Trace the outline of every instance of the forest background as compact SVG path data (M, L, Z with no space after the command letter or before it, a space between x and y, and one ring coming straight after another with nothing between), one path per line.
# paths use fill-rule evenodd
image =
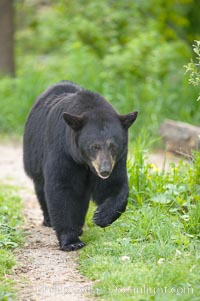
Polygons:
M15 33L14 48L15 74L14 78L2 76L0 82L0 132L21 134L27 114L36 97L48 86L63 79L71 80L89 89L99 92L111 102L121 114L138 109L140 115L134 127L131 131L131 137L146 132L146 138L157 137L160 124L164 118L169 118L199 124L198 102L194 101L197 97L198 91L187 83L184 66L193 57L192 46L195 40L200 39L200 12L200 2L196 0L151 0L147 1L137 0L114 1L62 0L58 1L52 0L18 0L13 2L15 11L14 21Z

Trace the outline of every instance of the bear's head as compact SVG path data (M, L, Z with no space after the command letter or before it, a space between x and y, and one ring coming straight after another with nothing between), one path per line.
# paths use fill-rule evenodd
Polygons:
M98 111L76 115L70 114L65 112L63 115L65 121L72 130L74 140L72 152L77 155L75 157L80 159L76 160L88 166L93 173L106 180L111 174L116 162L118 161L127 150L128 138L128 128L133 124L137 117L138 113L137 111L124 115L117 114L115 111L98 110Z

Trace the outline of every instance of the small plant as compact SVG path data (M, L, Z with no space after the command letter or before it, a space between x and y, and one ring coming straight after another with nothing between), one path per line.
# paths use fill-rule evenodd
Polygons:
M197 86L199 89L200 90L200 41L195 41L195 44L193 44L193 50L196 55L196 62L194 62L191 58L191 62L184 66L186 70L186 73L189 73L189 83L193 85L193 86ZM198 96L197 101L199 101L200 99L200 91Z

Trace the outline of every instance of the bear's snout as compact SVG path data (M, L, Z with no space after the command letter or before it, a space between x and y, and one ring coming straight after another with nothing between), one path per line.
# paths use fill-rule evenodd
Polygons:
M111 175L115 162L110 153L107 157L106 155L99 152L99 153L96 158L96 159L92 161L92 164L98 176L103 179L106 179Z
M99 169L99 176L103 178L104 179L108 178L110 175L112 171L112 165L110 161L108 160L103 160L105 161L101 162Z

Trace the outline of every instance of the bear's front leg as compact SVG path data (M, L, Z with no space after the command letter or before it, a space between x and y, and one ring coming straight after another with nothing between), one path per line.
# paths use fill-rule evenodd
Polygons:
M120 194L116 195L111 196L111 195L107 198L105 200L102 204L98 206L93 218L95 224L101 227L106 227L113 223L115 220L119 218L121 214L125 211L127 203L128 194L128 190L127 187L123 187L119 193Z
M85 216L88 208L89 200L89 196L86 192L86 188L82 185L84 181L80 182L81 175L77 171L76 176L70 175L72 177L66 177L61 174L56 172L56 169L49 169L46 173L45 184L45 192L47 201L48 209L53 228L55 229L60 246L61 250L66 251L71 251L76 250L81 248L85 245L79 238L82 233L82 228L84 224ZM79 179L78 174L80 177Z
M128 182L126 168L126 158L125 158L118 163L113 171L109 179L103 180L98 180L95 191L94 190L93 197L94 201L96 202L98 206L93 218L93 219L97 226L104 227L108 226L120 217L121 213L123 213L126 208L128 195L129 191L128 186Z

